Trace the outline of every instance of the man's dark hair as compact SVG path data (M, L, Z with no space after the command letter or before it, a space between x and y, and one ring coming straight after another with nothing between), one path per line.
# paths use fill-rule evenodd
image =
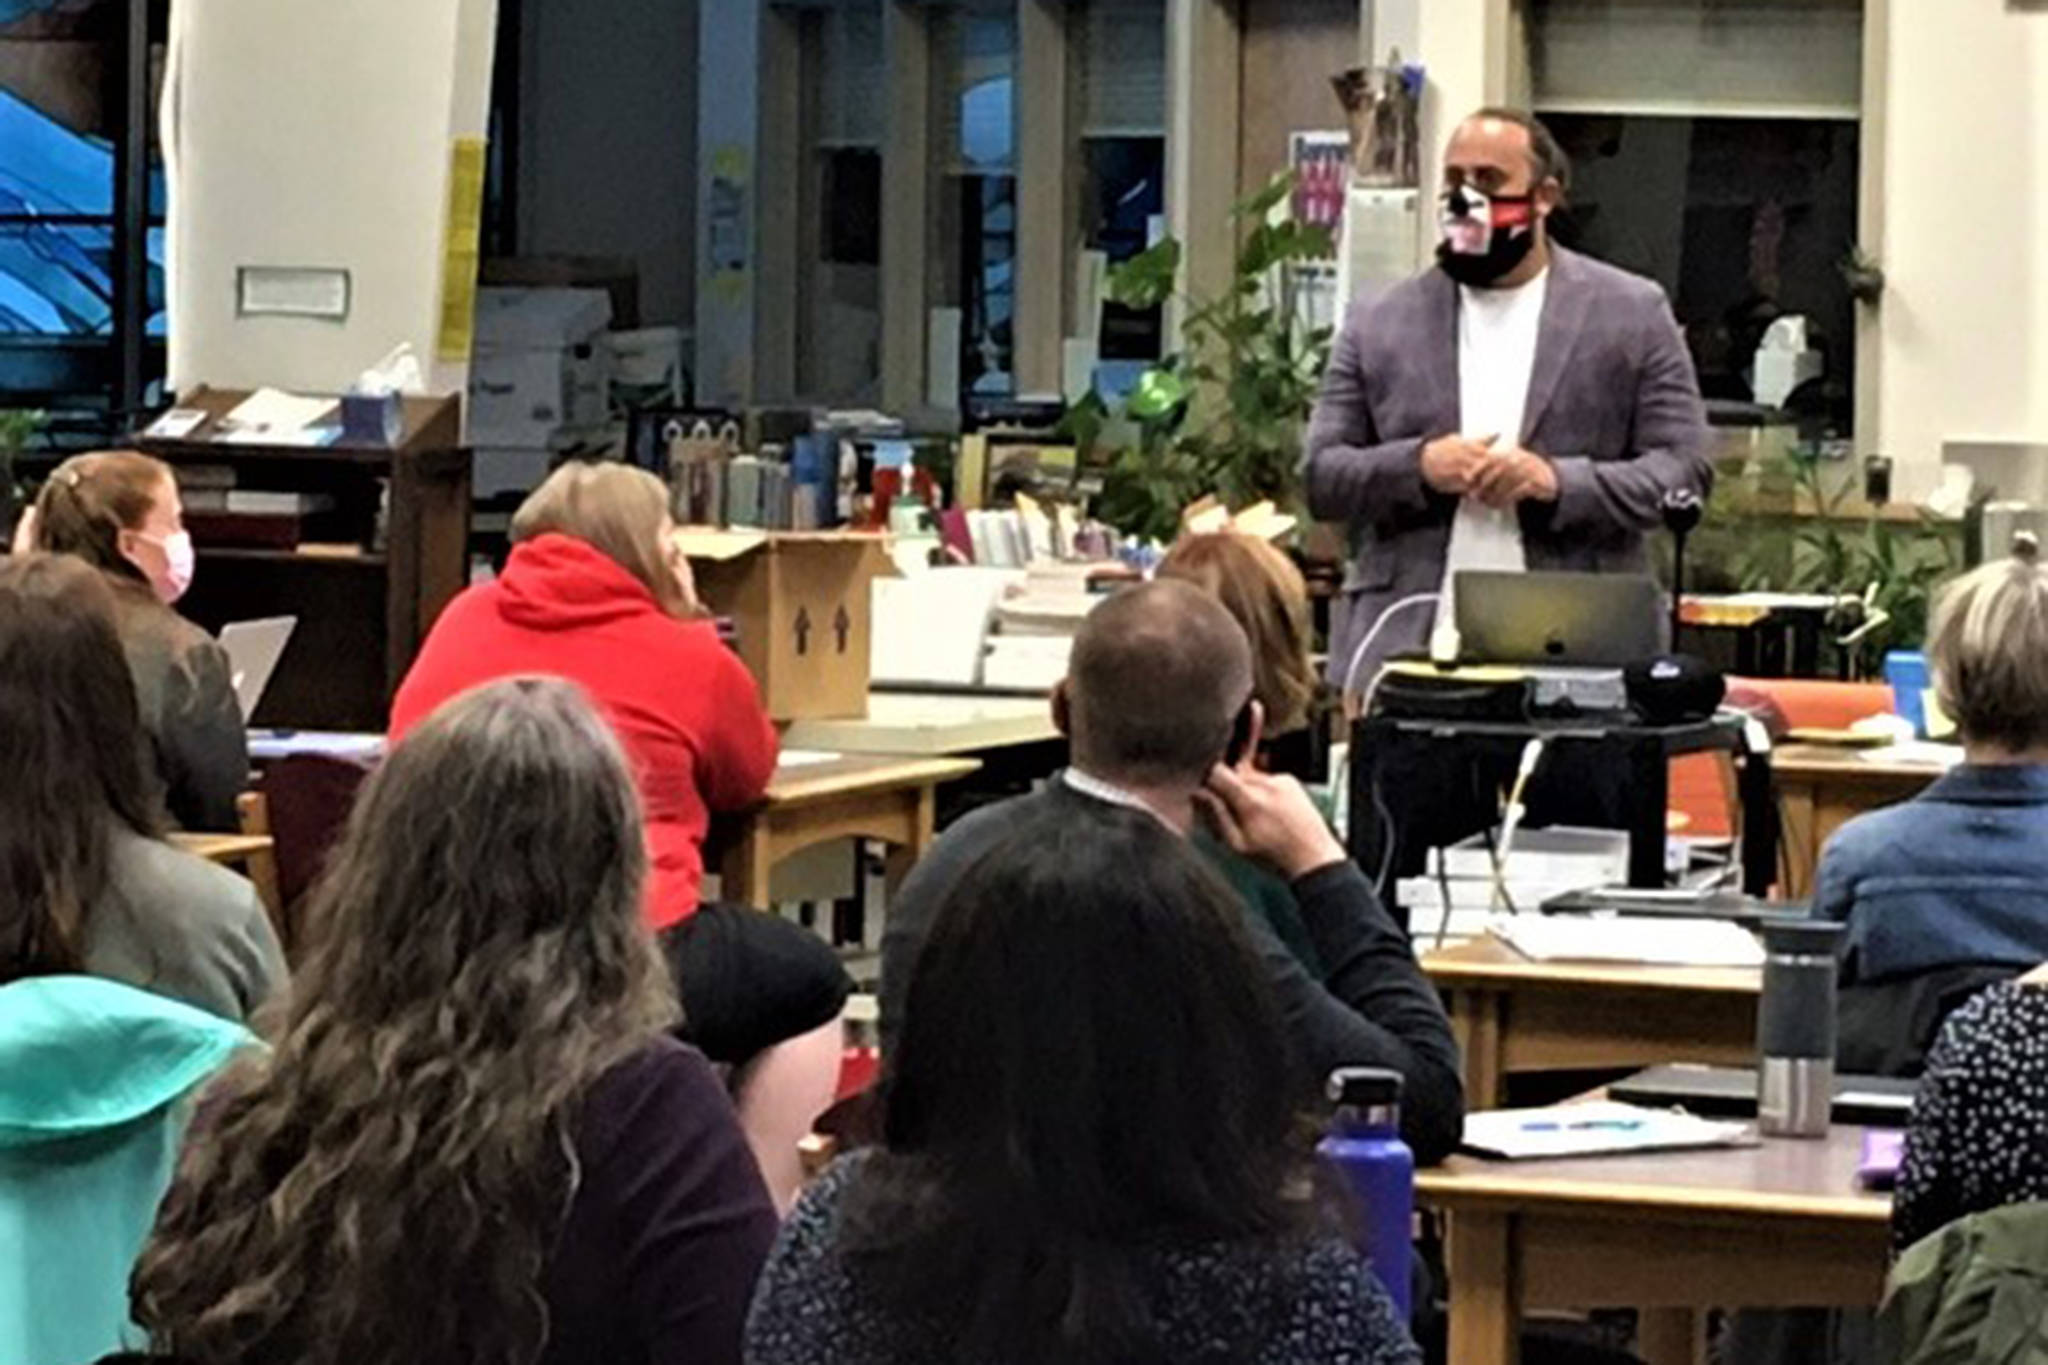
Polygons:
M1503 106L1488 106L1475 111L1464 122L1490 119L1514 125L1525 130L1528 134L1534 173L1532 189L1547 179L1554 179L1563 193L1569 193L1572 169L1570 159L1545 125L1529 111Z
M1235 720L1252 695L1253 679L1249 645L1241 627L1216 598L1185 582L1161 581L1125 590L1096 607L1077 632L1069 665L1067 688L1073 762L1084 771L1107 780L1141 784L1199 783L1226 752Z

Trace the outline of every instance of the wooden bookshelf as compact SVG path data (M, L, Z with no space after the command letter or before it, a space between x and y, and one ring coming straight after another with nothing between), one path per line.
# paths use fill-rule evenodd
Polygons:
M203 387L182 397L178 406L206 411L211 418L188 437L172 440L137 435L134 446L177 467L211 465L231 468L241 489L324 494L334 499L316 542L294 549L199 544L196 581L180 609L211 631L236 620L291 614L300 622L253 723L301 728L382 731L391 698L438 613L466 582L471 486L471 454L460 442L459 400L453 397L404 399L404 429L393 448L350 443L313 447L232 443L216 438L219 421L248 395ZM376 525L389 488L382 543Z

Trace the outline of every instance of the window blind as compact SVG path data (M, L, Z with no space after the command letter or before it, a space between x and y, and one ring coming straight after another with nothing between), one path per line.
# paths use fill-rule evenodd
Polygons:
M1538 111L1703 116L1856 117L1860 109L1863 0L1529 0L1528 12L1533 98Z

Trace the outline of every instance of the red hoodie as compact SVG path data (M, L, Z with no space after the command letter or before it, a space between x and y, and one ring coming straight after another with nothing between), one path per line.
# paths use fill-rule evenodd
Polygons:
M633 764L645 813L652 872L647 915L657 929L687 918L700 904L703 844L712 811L742 810L760 799L777 766L778 740L750 674L708 622L682 622L665 613L647 588L603 552L568 535L545 534L515 547L501 578L463 591L441 614L393 702L389 739L396 743L445 700L505 676L541 674L563 677L583 686L607 716Z

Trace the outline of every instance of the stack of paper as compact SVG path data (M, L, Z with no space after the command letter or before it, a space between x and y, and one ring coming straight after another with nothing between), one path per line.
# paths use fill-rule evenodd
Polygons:
M1463 1147L1480 1154L1510 1160L1532 1160L1748 1145L1756 1140L1747 1124L1705 1120L1677 1110L1661 1110L1605 1101L1536 1109L1495 1111L1469 1114L1464 1122Z
M1596 915L1521 915L1495 921L1488 932L1532 961L1640 964L1709 967L1762 967L1764 948L1748 930L1726 919L1654 918Z
M227 443L317 446L330 441L339 429L334 423L337 399L299 396L272 388L262 388L251 394L220 422Z

